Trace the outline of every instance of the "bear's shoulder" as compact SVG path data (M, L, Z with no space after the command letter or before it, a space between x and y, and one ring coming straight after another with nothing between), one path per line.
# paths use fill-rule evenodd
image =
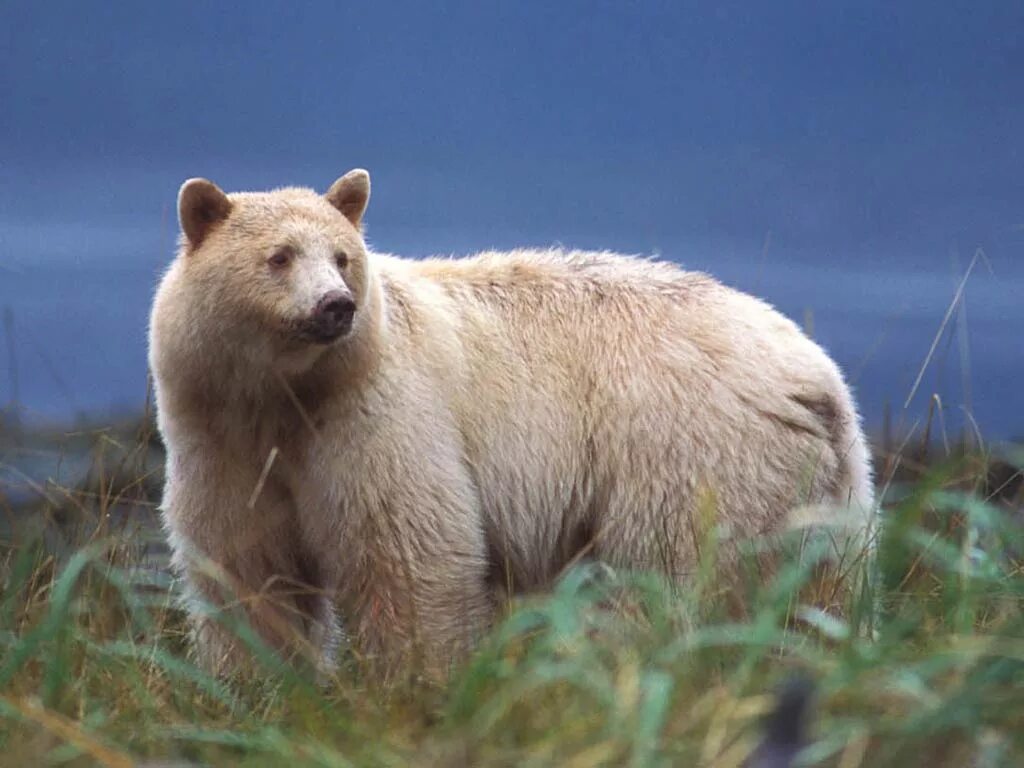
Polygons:
M671 294L683 292L712 292L723 288L718 282L704 273L686 270L673 263L654 258L628 255L607 251L588 251L553 248L549 249L523 249L507 251L486 251L468 257L430 258L404 264L407 274L454 288L463 287L486 293L488 289L502 292L522 290L629 292Z

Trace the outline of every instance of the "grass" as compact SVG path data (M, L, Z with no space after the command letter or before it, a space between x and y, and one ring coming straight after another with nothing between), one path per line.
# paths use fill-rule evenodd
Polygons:
M996 470L992 455L962 454L935 463L904 446L900 461L885 461L886 503L873 579L879 600L875 616L861 594L851 595L845 619L801 607L797 597L812 585L815 557L806 547L765 584L751 579L746 588L747 616L738 620L709 571L676 588L646 574L603 575L584 565L567 573L549 595L518 600L470 659L443 686L410 676L382 689L349 662L323 687L296 669L269 661L258 679L232 683L209 678L192 663L173 583L162 568L152 500L160 479L151 474L152 442L147 429L93 434L95 468L75 490L44 486L35 501L8 504L0 557L0 765L126 765L171 760L187 764L263 766L740 766L761 737L760 719L772 705L771 690L797 675L815 681L810 738L799 762L827 766L1007 766L1024 764L1024 542L1018 513L1024 452L1007 450Z

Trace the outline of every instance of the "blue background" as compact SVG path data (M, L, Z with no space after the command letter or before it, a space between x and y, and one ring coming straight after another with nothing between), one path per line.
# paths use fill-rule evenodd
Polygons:
M6 2L0 10L0 305L12 322L0 345L0 409L17 406L25 420L41 422L140 407L145 397L145 323L155 282L174 252L176 188L187 176L205 175L230 191L300 183L322 189L351 166L367 167L374 179L368 231L375 247L412 256L553 243L662 255L763 296L800 322L811 313L814 335L840 362L857 388L869 425L878 425L886 401L909 426L925 412L931 392L941 392L950 429L958 429L968 408L991 439L1024 433L1024 3L842 2L711 3L48 3ZM978 247L987 254L966 285L964 312L956 313L907 412L900 410L965 269Z

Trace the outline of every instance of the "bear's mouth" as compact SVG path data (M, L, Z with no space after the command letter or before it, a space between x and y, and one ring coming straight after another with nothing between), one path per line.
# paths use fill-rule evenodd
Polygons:
M308 319L297 322L293 327L295 335L301 340L307 343L324 345L332 343L345 336L352 330L352 318L343 321L328 323L314 319Z

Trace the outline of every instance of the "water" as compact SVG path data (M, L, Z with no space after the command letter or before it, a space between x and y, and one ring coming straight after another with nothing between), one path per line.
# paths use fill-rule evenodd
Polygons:
M284 12L280 4L253 0L242 14L190 4L125 4L99 12L92 4L5 3L0 18L0 303L13 317L15 373L7 343L0 337L0 409L16 401L25 419L39 422L139 408L145 397L145 320L154 285L174 246L174 195L184 178L202 174L230 191L299 183L322 189L355 165L373 173L370 233L380 248L410 255L553 243L666 255L766 298L799 322L811 312L815 334L853 378L869 425L877 426L889 401L896 420L964 269L978 245L989 255L994 274L980 267L967 285L963 336L942 342L905 419L911 425L938 391L954 431L970 409L986 437L1003 438L1024 433L1024 130L1024 3L867 2L846 8L802 3L514 3L495 8L474 4L347 4L315 2Z

